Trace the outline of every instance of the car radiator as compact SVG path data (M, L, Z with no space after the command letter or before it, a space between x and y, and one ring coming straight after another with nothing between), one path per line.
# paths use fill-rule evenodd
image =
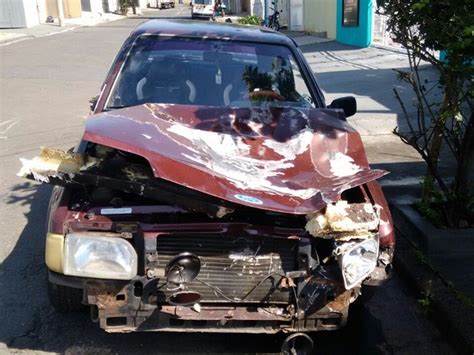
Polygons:
M157 238L158 263L157 268L163 272L168 262L175 256L181 253L188 252L194 254L201 259L201 270L196 280L185 285L186 290L197 292L202 296L201 303L233 303L263 303L274 304L289 303L291 295L291 288L282 288L280 283L283 273L296 270L296 262L297 240L252 236L235 236L211 234L212 235L197 234L195 235L164 235ZM166 299L175 292L177 285L167 284L164 279L160 279L158 286L158 303L166 303Z

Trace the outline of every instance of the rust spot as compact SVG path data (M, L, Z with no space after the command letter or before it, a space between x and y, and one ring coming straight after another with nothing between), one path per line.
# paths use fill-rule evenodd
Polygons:
M327 303L326 307L332 312L343 313L347 308L350 304L351 297L352 293L351 291L347 291L339 295L332 301L328 303Z

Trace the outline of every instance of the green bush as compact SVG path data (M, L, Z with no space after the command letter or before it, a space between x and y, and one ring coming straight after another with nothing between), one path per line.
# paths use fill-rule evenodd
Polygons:
M394 94L401 106L408 129L395 128L394 133L405 143L414 148L427 165L427 170L424 181L421 209L431 218L439 223L441 215L445 220L447 226L453 228L472 223L474 214L474 79L474 0L377 0L378 12L387 16L387 26L392 38L406 49L410 67L397 70L399 80L411 86L412 94L409 99L402 97L394 87ZM450 179L446 179L439 166L442 151L444 161L450 161L452 166ZM433 78L427 75L427 70L432 73ZM439 52L445 53L442 59Z
M249 16L251 15L243 17L242 17L238 19L238 23L240 24L249 25L260 26L261 24L262 19L258 16L252 15L254 16Z

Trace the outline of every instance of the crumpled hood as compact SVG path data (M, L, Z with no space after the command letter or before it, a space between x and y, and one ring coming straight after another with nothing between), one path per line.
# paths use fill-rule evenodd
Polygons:
M220 108L184 105L145 104L140 106L111 111L92 116L87 120L84 140L123 150L142 156L148 160L156 177L238 204L284 213L305 214L321 210L327 203L335 202L342 191L376 179L387 173L381 170L370 170L359 134L345 121L339 119L340 111L321 109L271 108L267 109L233 108Z

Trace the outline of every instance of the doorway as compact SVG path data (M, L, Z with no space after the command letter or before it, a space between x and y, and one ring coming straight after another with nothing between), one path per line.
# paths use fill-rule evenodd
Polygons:
M82 11L91 12L91 0L81 0L81 3Z

